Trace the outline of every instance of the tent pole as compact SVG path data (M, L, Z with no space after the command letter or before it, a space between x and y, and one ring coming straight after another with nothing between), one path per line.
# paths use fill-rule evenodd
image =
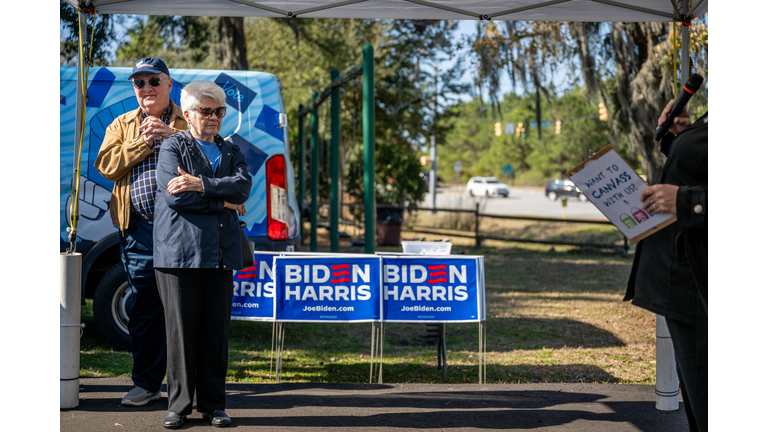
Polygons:
M84 62L78 59L77 66L77 78L76 105L75 110L76 114L75 127L75 140L74 138L75 147L73 157L73 165L77 171L81 168L78 165L78 156L77 152L82 133L82 127L81 127L83 112L83 107L85 102L83 98L83 83L82 83L85 71L84 70ZM87 15L81 12L79 15L80 26L87 29ZM76 187L73 183L72 188ZM78 55L81 56L82 52Z
M79 368L80 332L74 329L81 328L80 319L82 255L75 252L76 232L72 232L70 237L72 246L64 253L60 253L60 409L73 408L79 406ZM75 143L73 167L76 173L80 168L78 153L80 138L82 134L83 83L84 72L83 68L84 62L78 60L77 73ZM78 13L80 28L87 28L87 15L83 13ZM74 182L79 181L79 176L73 174L72 189L76 187ZM80 57L84 53L81 46Z
M689 51L690 35L690 27L683 22L681 34L681 51L680 55L681 61L681 65L680 94L682 94L683 88L689 77L690 57ZM684 0L682 8L682 13L685 17L688 13L688 2Z
M674 351L665 318L661 315L657 315L656 343L657 347L656 360L656 409L664 411L671 411L679 409L679 388ZM678 95L683 93L683 88L688 80L690 60L689 53L689 41L690 35L689 28L685 23L688 12L688 1L684 0L681 5L682 27L681 36L682 40L680 58L681 70Z

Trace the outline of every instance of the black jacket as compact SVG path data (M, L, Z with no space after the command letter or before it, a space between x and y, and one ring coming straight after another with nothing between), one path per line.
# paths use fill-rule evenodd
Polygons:
M249 197L252 182L244 156L239 147L216 135L215 140L221 151L220 163L215 173L193 137L188 131L182 131L164 140L158 157L157 172L158 189L154 220L154 266L158 268L217 268L222 260L222 270L242 270L242 255L239 219L235 210L224 208L224 200L233 204L243 204ZM167 186L171 179L178 176L178 166L191 175L201 177L205 192L184 192L174 195L167 192Z
M661 150L668 158L664 166L660 183L679 186L677 197L677 221L638 243L624 301L629 300L635 305L674 319L696 325L697 305L701 296L707 302L707 265L708 237L707 233L708 137L708 114L703 116L676 137L669 133L662 139Z

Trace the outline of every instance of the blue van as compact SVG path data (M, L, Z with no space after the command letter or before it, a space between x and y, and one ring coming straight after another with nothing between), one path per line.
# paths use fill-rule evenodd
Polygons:
M294 173L290 160L287 124L279 80L273 75L261 72L170 69L174 86L170 97L178 105L184 84L196 80L208 80L220 85L227 95L228 115L224 118L220 134L238 145L244 153L252 179L251 195L245 204L248 213L240 219L247 223L246 233L256 250L271 251L297 250L300 243L299 211L295 194ZM133 294L125 279L119 257L119 235L110 218L109 207L113 182L106 180L93 166L107 128L115 118L139 107L129 78L132 68L101 67L91 69L86 102L86 116L81 164L77 253L82 253L82 298L92 298L94 318L101 333L115 346L122 349L131 349L127 325ZM77 75L76 67L60 67L60 252L69 247L68 236L70 200L74 164Z

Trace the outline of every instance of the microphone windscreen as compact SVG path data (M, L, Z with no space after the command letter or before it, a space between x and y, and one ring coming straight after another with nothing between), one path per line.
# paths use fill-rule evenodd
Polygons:
M697 73L693 73L686 82L685 86L689 92L694 93L697 91L703 82L703 77Z

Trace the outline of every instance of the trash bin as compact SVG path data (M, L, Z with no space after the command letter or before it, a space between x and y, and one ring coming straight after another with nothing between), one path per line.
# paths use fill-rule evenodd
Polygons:
M404 209L394 206L382 206L377 208L376 243L380 246L399 246L400 242L401 226L403 222L403 217Z
M448 242L436 242L414 241L402 241L403 253L409 254L432 255L450 255L452 243Z

